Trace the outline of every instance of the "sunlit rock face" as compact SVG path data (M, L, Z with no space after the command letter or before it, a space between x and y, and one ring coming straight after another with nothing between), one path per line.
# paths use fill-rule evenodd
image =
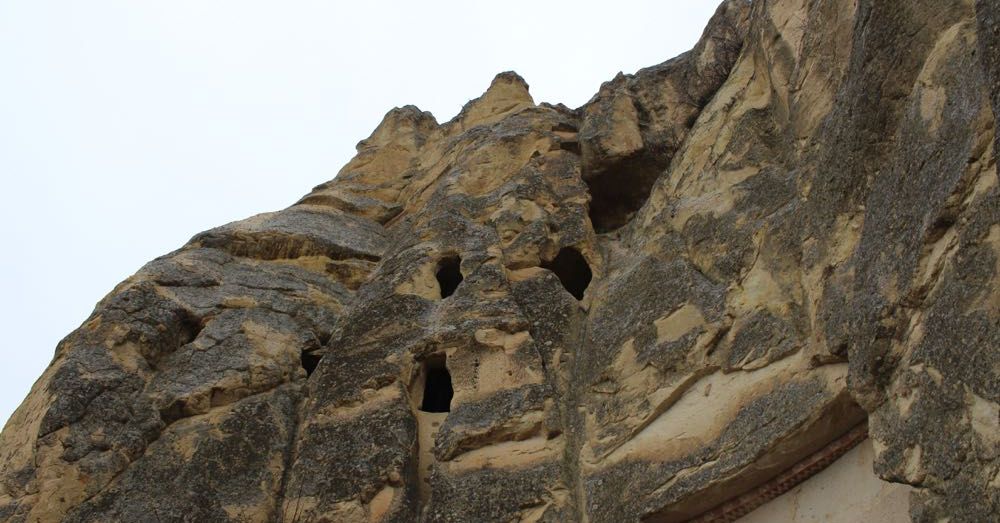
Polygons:
M99 303L92 316L57 347L54 360L0 435L0 521L552 522L732 521L823 469L870 434L870 477L913 486L909 500L884 508L905 521L991 521L1000 510L1000 203L998 199L996 115L1000 105L1000 3L995 0L725 1L692 51L656 66L612 79L581 109L534 103L524 79L506 72L447 124L412 106L392 110L338 175L290 207L200 233L185 246L144 266Z

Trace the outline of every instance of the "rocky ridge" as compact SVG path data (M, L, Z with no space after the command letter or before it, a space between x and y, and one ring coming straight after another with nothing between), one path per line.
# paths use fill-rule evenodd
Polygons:
M996 1L726 0L690 53L608 82L581 108L534 103L522 78L505 72L447 124L412 106L392 110L338 175L290 207L197 234L187 245L146 265L102 300L88 320L59 344L52 362L0 435L0 519L7 521L641 521L732 520L775 485L828 462L867 429L876 449L875 474L914 487L909 513L914 521L990 521L1000 510L1000 220L996 123L1000 108L1000 4Z

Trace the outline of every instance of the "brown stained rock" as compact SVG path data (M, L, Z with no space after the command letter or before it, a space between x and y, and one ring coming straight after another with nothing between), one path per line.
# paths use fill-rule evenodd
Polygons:
M8 521L663 522L736 517L819 469L856 442L867 418L879 477L914 486L909 512L915 521L992 521L1000 508L1000 224L996 126L1000 106L997 1L726 0L690 53L608 82L580 109L534 103L524 79L506 72L446 124L412 106L392 110L335 179L318 186L293 206L200 233L179 250L150 262L101 301L90 318L58 345L54 360L0 435L0 520Z

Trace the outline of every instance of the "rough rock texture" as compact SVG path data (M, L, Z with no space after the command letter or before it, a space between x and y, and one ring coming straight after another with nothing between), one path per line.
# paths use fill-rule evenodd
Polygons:
M909 509L915 521L992 521L1000 511L1000 199L998 187L996 117L1000 112L1000 3L996 0L726 0L692 51L654 67L614 78L580 109L534 103L522 78L506 72L447 124L411 106L392 110L333 181L321 184L294 206L201 233L182 248L148 264L99 303L90 319L58 345L54 359L0 435L0 519L8 521L451 521L684 521L747 498L806 463L827 463L867 418L879 477L915 486Z

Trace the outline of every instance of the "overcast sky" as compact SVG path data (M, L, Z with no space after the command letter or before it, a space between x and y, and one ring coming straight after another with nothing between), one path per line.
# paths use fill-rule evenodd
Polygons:
M57 342L87 318L97 301L147 261L180 246L199 231L258 213L287 207L315 185L332 178L391 107L414 104L446 122L466 101L483 93L496 73L514 69L529 82L534 100L579 106L619 71L630 72L665 60L691 48L717 4L717 0L515 1L381 2L186 0L107 1L0 0L0 220L6 233L0 260L0 340L0 423L5 422L49 362Z

